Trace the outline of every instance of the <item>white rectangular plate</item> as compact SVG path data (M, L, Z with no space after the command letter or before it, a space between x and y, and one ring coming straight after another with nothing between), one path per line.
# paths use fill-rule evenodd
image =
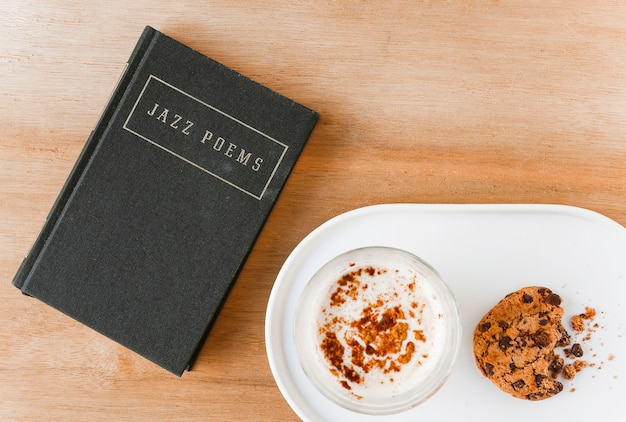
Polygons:
M388 204L361 208L336 217L317 228L298 245L287 259L278 275L269 300L266 317L266 346L271 370L282 394L296 413L304 420L343 421L363 420L390 421L441 420L483 421L494 420L521 421L556 419L566 421L583 420L626 421L626 305L626 229L608 218L585 209L555 205L444 205ZM449 381L430 399L416 408L396 415L381 417L361 415L341 408L322 396L309 381L299 365L293 342L293 315L301 292L312 275L325 263L340 253L359 247L375 245L402 248L419 256L438 270L457 298L463 326L463 338L459 356ZM585 353L583 357L591 366L580 372L573 381L564 381L564 392L537 403L514 398L501 391L480 373L474 363L472 341L474 327L486 312L508 293L528 285L544 285L563 297L564 323L568 328L571 315L585 312L585 306L595 308L598 313L594 321L598 325L590 340L581 341Z

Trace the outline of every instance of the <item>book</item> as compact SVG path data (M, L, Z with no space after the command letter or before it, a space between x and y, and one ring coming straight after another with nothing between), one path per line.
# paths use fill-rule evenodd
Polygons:
M122 76L101 117L87 141L32 248L12 281L22 292L53 307L179 376L190 368L272 208L317 121L319 114L261 85L152 28L146 27L129 59Z

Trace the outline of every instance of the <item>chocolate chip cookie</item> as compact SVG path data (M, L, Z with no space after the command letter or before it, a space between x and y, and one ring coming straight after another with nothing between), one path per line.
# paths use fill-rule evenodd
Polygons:
M550 366L557 357L554 352L555 347L563 347L569 344L570 337L561 322L564 310L561 306L561 297L546 287L533 286L523 288L506 296L483 317L474 330L473 346L476 363L481 372L502 390L518 398L529 400L541 400L554 396L563 390L563 385L551 376Z

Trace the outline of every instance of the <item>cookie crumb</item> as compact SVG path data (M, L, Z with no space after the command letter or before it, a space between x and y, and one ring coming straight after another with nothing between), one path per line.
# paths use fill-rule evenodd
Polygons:
M575 377L577 371L576 370L574 366L574 364L567 364L563 367L562 374L564 379L569 380L573 380Z
M584 331L585 327L584 320L582 315L573 315L571 319L571 325L572 327L576 332L580 332Z
M588 364L586 361L582 360L577 360L573 363L574 369L577 371L575 372L579 372L584 368L588 366Z
M582 318L589 320L593 319L596 315L596 310L593 308L589 307L585 307L585 313L580 315L582 316Z

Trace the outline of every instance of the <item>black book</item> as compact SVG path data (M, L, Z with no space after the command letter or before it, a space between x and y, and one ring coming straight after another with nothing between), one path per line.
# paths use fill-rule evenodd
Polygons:
M189 369L256 239L272 207L318 119L317 113L280 95L147 26L131 56L128 65L101 118L87 142L34 245L12 282L25 294L33 296L147 358L178 376Z

